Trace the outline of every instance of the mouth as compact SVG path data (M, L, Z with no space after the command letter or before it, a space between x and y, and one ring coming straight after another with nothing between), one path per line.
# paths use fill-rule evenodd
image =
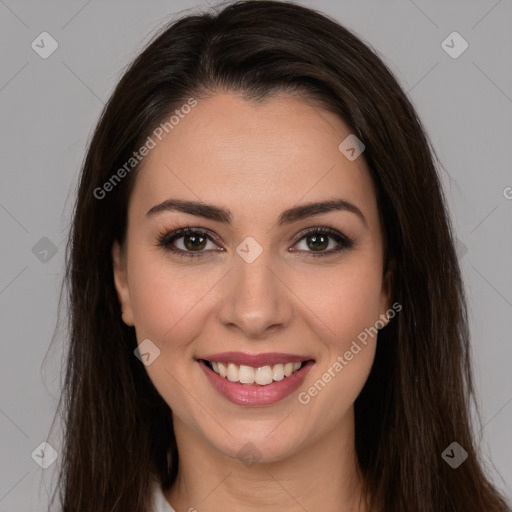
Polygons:
M289 377L302 369L311 360L307 360L300 362L293 362L281 363L256 367L225 362L219 362L202 360L212 371L231 382L246 385L255 385L265 386L274 382L278 382Z
M295 361L285 360L283 356L272 359L281 361L273 364L267 364L259 366L253 366L246 364L237 364L233 359L240 361L241 357L225 358L221 360L212 358L208 359L196 359L211 385L225 398L236 405L253 406L271 405L284 399L296 390L303 382L308 372L315 363L315 359L300 358L296 356L287 357ZM266 358L269 363L272 358L269 354L267 358L258 356L259 362ZM244 362L248 361L246 356Z

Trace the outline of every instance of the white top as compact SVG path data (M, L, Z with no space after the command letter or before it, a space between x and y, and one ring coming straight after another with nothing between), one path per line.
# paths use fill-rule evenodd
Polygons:
M176 512L174 508L169 504L164 495L161 487L159 483L155 480L154 486L154 490L153 494L154 498L154 503L152 512Z
M160 485L155 479L154 484L154 489L153 493L154 499L154 503L152 512L176 512L174 508L169 504L165 497ZM512 512L512 509L507 509L507 512Z

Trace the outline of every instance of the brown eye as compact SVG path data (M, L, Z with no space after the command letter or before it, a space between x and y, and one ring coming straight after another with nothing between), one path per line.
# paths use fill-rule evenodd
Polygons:
M204 249L206 244L207 238L201 235L191 234L193 235L185 235L181 237L184 241L184 245L187 250L199 250Z
M353 241L341 233L333 229L325 227L310 230L302 235L297 244L303 241L304 250L299 248L299 252L303 252L310 256L318 257L332 255L338 253L343 250L352 248L355 245Z
M329 242L329 236L322 234L315 234L306 236L306 242L308 246L314 251L327 249Z
M174 231L161 234L156 245L163 247L167 251L174 253L180 256L189 257L199 257L209 252L218 250L218 246L214 242L211 235L201 230L188 228L178 229ZM205 250L209 242L214 246L209 250Z

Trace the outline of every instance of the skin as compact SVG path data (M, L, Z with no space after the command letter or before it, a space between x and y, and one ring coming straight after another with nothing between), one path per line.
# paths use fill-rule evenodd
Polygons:
M126 325L135 326L138 342L148 338L162 351L152 364L145 367L157 390L172 409L180 460L178 482L164 494L175 510L233 511L290 510L360 511L361 485L355 454L353 404L368 377L374 357L377 337L369 338L368 343L308 404L300 404L297 394L311 387L366 328L373 326L391 307L390 291L383 270L383 240L374 186L363 156L350 162L337 147L351 132L337 116L302 98L284 93L256 104L228 92L198 100L198 105L146 156L129 201L127 238L122 248L116 242L112 250L115 284ZM252 353L281 352L311 356L316 361L299 390L276 404L262 407L241 407L226 400L210 384L195 359L210 353L233 350ZM159 233L187 225L214 233L222 242L208 241L198 258L178 257L157 245ZM152 207L172 197L215 204L232 211L232 226L173 210L149 216L145 215ZM350 211L331 211L279 227L275 222L282 211L293 206L342 197L362 210L366 223ZM301 234L308 228L330 227L353 239L355 246L322 258L313 256L316 247ZM235 250L248 235L254 238L264 250L256 260L248 264ZM237 454L249 442L257 447L259 459L252 467L242 463ZM182 237L174 241L175 247L194 252L194 245ZM330 237L322 250L328 252L339 244Z

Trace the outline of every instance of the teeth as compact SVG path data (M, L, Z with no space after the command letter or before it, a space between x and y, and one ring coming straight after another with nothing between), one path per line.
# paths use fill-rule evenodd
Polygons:
M227 367L227 377L231 382L235 382L239 381L239 368L238 366L231 363L229 363Z
M279 381L283 379L284 377L284 368L282 364L277 364L273 366L273 380L275 381Z
M222 377L226 378L227 374L227 366L222 363L217 363L218 367L218 371L215 373L219 373ZM215 372L215 367L214 370Z
M239 379L240 383L252 384L254 382L255 378L255 371L253 367L241 365L239 368Z
M232 382L238 382L242 384L251 384L266 385L275 381L279 381L289 376L300 368L302 364L301 362L281 364L276 364L272 366L267 365L262 367L254 368L250 366L242 365L238 365L231 363L211 362L212 369L216 373Z
M255 372L255 382L260 385L264 385L269 384L273 382L273 371L272 367L268 366L263 366L265 367L259 367Z

